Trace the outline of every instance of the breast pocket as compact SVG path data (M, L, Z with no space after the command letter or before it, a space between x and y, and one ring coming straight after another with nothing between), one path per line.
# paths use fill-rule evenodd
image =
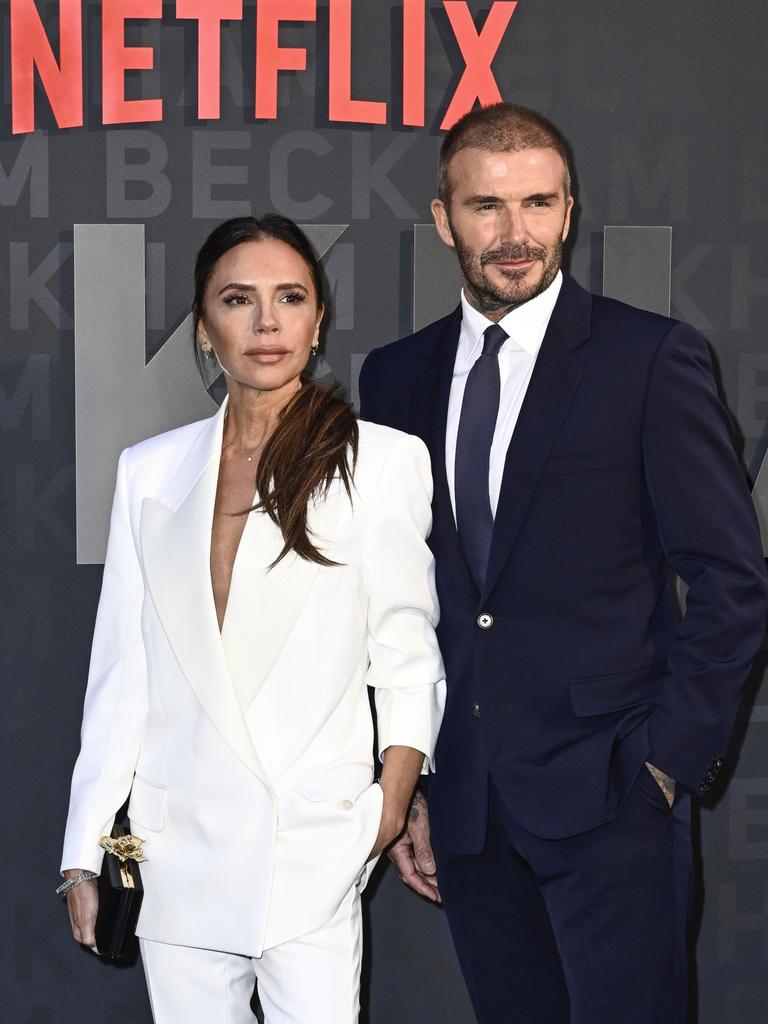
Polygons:
M128 815L132 826L137 825L149 830L159 832L163 829L165 821L167 798L167 789L147 782L135 775L131 792L128 809Z
M619 443L604 446L567 452L553 454L546 463L543 472L543 476L558 476L580 474L613 467L617 464L621 447Z

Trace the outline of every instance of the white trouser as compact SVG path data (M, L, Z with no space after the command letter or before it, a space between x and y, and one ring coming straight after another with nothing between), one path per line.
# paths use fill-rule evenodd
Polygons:
M359 890L353 886L333 918L325 925L311 933L267 950L258 958L140 939L141 953L155 1024L254 1024L256 1019L250 1008L255 979L266 1024L355 1024L358 1020L362 934Z

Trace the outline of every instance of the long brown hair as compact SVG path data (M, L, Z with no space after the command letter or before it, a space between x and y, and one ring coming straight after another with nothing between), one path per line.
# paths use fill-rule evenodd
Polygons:
M326 495L334 478L339 476L350 500L358 447L358 424L350 405L313 381L306 381L280 414L278 427L268 441L260 458L256 480L259 502L249 510L264 511L281 530L284 542L282 550L270 567L275 565L292 550L304 559L328 566L340 564L326 557L310 539L307 523L308 502Z
M356 418L351 406L336 395L336 388L327 389L310 380L302 380L302 386L280 413L277 427L263 449L256 476L257 504L243 512L262 511L281 529L284 545L270 569L292 550L303 559L327 566L339 565L321 552L310 537L307 521L309 501L325 497L334 479L340 478L350 500L357 457L359 432ZM323 281L319 261L307 237L295 223L287 218L270 214L260 218L248 217L233 218L216 227L201 247L195 265L193 311L196 361L200 364L196 330L202 316L205 288L216 263L227 252L242 242L274 239L289 245L306 263L315 286L318 308L323 302Z

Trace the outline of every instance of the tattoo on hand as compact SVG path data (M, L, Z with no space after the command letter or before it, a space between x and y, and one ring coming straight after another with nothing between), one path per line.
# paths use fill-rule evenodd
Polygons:
M424 797L419 790L414 795L409 813L409 822L416 822L420 816L420 811L422 807L426 807L426 802Z
M675 780L670 776L646 761L647 767L662 790L671 808L674 801L676 786Z

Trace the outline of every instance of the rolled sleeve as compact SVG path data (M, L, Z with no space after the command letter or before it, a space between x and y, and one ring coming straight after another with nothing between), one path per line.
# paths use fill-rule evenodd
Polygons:
M428 450L418 438L403 434L391 447L377 485L363 547L363 570L368 603L368 641L369 665L366 682L374 688L380 756L388 746L399 745L417 749L425 754L423 773L434 768L434 751L445 702L444 668L435 633L439 613L434 574L434 559L426 541L431 525L432 483Z

